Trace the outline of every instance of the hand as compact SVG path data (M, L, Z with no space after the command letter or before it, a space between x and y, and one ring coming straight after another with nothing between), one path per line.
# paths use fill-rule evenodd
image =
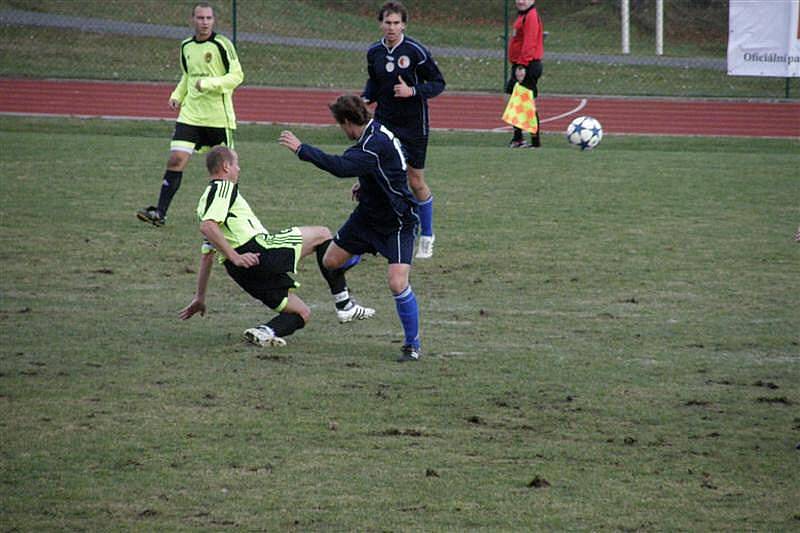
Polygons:
M524 79L526 74L526 68L521 66L517 66L515 70L515 77L517 81L521 83Z
M205 316L206 308L205 302L195 297L190 304L179 312L179 316L181 320L186 320L194 315L199 312L201 316Z
M291 131L285 130L281 132L279 139L279 143L290 150L294 153L298 151L302 143Z
M228 259L235 265L239 267L248 268L258 265L260 262L260 255L255 253L247 252L248 253L240 254L236 253Z
M401 76L398 79L398 84L394 85L394 96L397 98L405 98L410 97L414 95L414 90L406 84L405 80Z
M202 84L201 86L202 79L198 79L195 85L195 89L196 88L198 92L202 92Z
M360 200L360 184L361 183L357 182L351 187L351 197L352 201L357 202Z
M181 104L178 100L171 98L169 101L169 106L171 110L176 111L180 108Z

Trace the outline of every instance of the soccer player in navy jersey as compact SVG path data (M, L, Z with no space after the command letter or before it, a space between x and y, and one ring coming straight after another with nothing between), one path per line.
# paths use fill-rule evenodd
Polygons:
M367 54L368 79L362 97L366 103L376 103L375 119L399 137L407 154L409 185L419 203L419 214L421 223L419 247L416 258L430 258L433 253L434 234L433 227L433 196L424 178L424 172L429 132L429 121L427 100L440 94L445 89L445 80L428 49L420 43L404 34L409 14L401 2L389 1L381 7L378 16L384 37L369 48Z
M371 117L363 101L357 95L343 95L329 106L334 118L348 138L357 142L340 156L330 155L311 145L302 143L291 131L282 131L279 142L292 151L302 160L307 161L337 177L358 177L358 182L353 187L353 196L359 204L337 233L325 252L322 262L325 269L334 270L347 266L354 257L366 253L379 253L388 260L388 282L404 332L405 339L399 362L414 361L420 359L419 312L417 301L409 281L417 223L417 202L408 186L407 165L399 139L386 127Z
M233 133L237 126L232 97L234 89L242 83L244 76L235 48L229 39L214 32L215 17L213 9L208 3L202 2L195 5L192 11L192 22L195 34L181 43L181 58L182 78L168 99L170 109L179 111L157 205L145 207L137 211L137 218L158 227L165 225L167 211L181 183L184 170L194 152L202 153L217 145L223 145L234 148Z

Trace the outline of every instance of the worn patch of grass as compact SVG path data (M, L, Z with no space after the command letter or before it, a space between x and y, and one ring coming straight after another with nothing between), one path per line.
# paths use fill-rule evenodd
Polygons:
M243 294L219 267L212 275L208 317L180 323L176 312L191 299L200 244L192 210L205 184L200 157L192 161L164 229L151 228L134 220L135 209L155 200L168 144L170 123L5 118L1 126L0 237L6 257L0 283L0 524L4 530L101 529L194 530L198 529L357 530L794 529L798 523L797 456L800 344L796 326L800 247L789 239L800 220L795 171L800 163L797 141L608 136L594 152L573 151L559 136L546 136L542 151L508 151L504 135L434 133L427 174L437 199L437 256L415 264L411 279L422 306L424 359L416 366L393 362L402 336L385 283L385 263L370 257L348 276L359 299L378 308L376 319L349 326L337 325L326 289L311 260L302 267L300 295L313 307L314 319L281 350L263 350L243 344L240 331L272 314ZM298 223L338 226L350 212L349 181L330 178L277 146L278 127L244 126L236 137L243 165L242 191L270 230ZM345 144L336 128L296 130L302 139L341 151Z

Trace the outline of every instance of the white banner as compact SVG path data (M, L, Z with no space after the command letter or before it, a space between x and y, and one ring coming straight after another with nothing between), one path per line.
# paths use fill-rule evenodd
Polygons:
M730 0L729 15L729 36L727 62L729 75L777 77L800 77L800 0Z

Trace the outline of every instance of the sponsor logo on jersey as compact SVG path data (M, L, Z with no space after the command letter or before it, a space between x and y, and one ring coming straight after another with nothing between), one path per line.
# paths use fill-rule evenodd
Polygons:
M399 68L404 69L408 68L410 64L410 60L408 56L404 55L399 58L398 63Z
M211 52L206 52L204 56L205 61L206 63L210 63L211 62L213 57Z

